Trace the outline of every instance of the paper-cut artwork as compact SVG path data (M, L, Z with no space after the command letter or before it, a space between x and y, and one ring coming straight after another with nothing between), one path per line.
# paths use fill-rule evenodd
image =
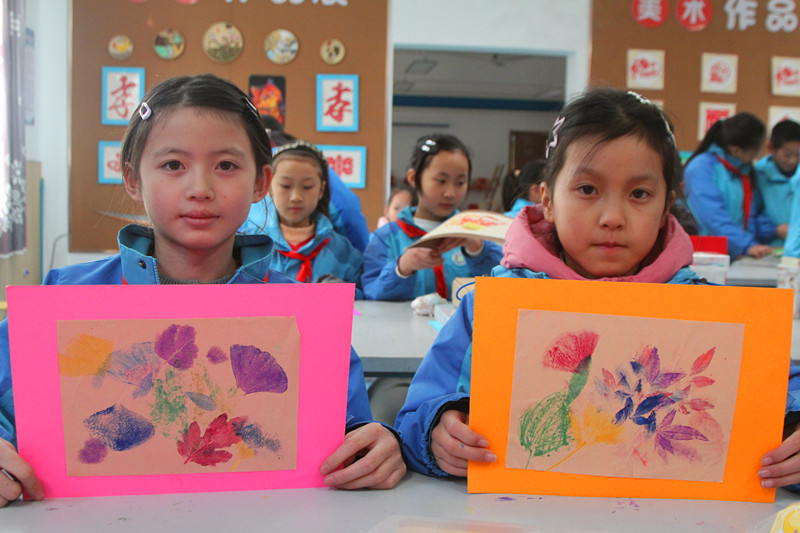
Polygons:
M698 140L702 140L710 127L716 122L734 115L736 112L736 104L730 103L720 103L700 102L699 107L698 134Z
M794 57L785 57L773 56L771 59L771 91L773 95L788 96L800 96L800 58Z
M299 333L294 317L241 317L174 321L149 320L58 321L59 365L68 475L114 475L277 470L296 468Z
M665 69L665 52L661 50L628 49L627 54L627 88L632 89L649 89L660 90L664 89Z
M123 182L121 159L121 147L122 143L117 141L98 141L98 182L104 184L122 184Z
M716 54L702 53L701 80L701 92L725 93L731 94L736 92L738 83L738 55L732 54Z
M781 443L791 345L793 296L788 290L740 287L476 277L470 389L470 428L486 438L498 459L492 463L469 463L468 491L575 496L670 498L773 502L776 490L761 487L758 472L762 455Z
M322 151L330 168L334 170L348 187L360 189L366 187L366 154L367 150L366 146L317 145L317 147Z
M622 477L722 481L734 411L744 326L735 324L531 310L519 310L506 466L517 468Z
M463 238L474 238L496 242L502 244L513 218L495 212L482 210L467 210L454 215L408 247L425 247L432 248L436 246L439 239L452 237Z
M7 288L11 366L13 380L18 449L39 475L47 498L252 490L325 486L319 465L341 444L344 434L353 313L353 284L235 284L225 285L12 286Z
M800 107L782 106L769 106L768 111L768 130L771 131L774 126L779 122L783 120L791 120L800 123Z

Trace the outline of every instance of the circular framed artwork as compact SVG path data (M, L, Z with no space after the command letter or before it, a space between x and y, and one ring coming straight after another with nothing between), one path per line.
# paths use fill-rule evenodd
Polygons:
M113 59L122 61L127 59L133 54L133 44L130 38L126 35L122 34L118 34L111 38L108 44L108 52Z
M272 32L266 37L264 45L266 55L269 60L277 64L285 64L294 60L298 53L299 44L295 35L287 29L277 29Z
M335 39L328 39L323 42L320 48L320 53L322 58L325 63L332 65L338 64L344 59L346 52L344 44L340 40L333 38Z
M154 41L154 49L156 53L161 59L170 60L176 59L184 53L185 44L185 40L181 33L177 30L170 28L159 31Z
M206 55L213 61L220 63L229 63L235 60L241 55L243 48L243 36L236 26L227 22L218 22L210 26L206 31L203 37L203 49Z

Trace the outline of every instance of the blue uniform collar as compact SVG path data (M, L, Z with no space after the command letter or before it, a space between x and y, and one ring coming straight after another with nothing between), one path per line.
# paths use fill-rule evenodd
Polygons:
M124 280L129 284L158 284L157 260L151 255L154 241L152 229L138 225L130 224L121 229L118 235L118 241ZM263 281L267 276L269 268L273 246L273 240L265 235L236 235L234 243L234 252L241 260L242 265L238 269L229 283L253 283Z
M717 156L721 157L733 165L741 171L746 174L750 172L751 166L749 163L745 163L740 159L728 153L721 147L714 142L708 149L707 152Z

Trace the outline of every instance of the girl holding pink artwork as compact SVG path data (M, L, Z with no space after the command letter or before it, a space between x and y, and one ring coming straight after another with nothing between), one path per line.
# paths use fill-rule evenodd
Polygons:
M150 90L129 123L122 149L125 189L132 198L143 204L152 226L127 225L118 235L120 253L97 261L50 270L43 284L95 285L102 284L203 284L295 283L290 278L269 269L274 244L268 236L240 236L235 233L247 217L251 204L264 199L270 184L272 159L269 140L256 110L245 94L233 84L209 74L168 79ZM346 425L347 439L324 462L320 469L327 484L341 488L391 488L402 478L406 470L396 436L391 429L372 421L360 360L351 349ZM7 320L0 323L0 469L0 507L13 500L24 490L32 499L43 499L42 486L29 464L18 455L13 444L15 437Z
M604 88L591 90L568 104L556 121L548 139L541 204L524 207L511 226L506 237L501 264L492 271L493 276L504 277L622 282L696 284L705 283L690 268L693 249L688 235L668 210L680 193L681 165L670 122L654 104L634 93ZM405 404L398 414L396 426L401 433L405 452L410 468L437 477L466 476L468 461L491 462L497 460L487 439L468 426L474 302L474 293L468 293L441 331L411 383ZM780 486L800 481L800 460L787 458L800 450L800 434L765 455L761 475L764 486Z

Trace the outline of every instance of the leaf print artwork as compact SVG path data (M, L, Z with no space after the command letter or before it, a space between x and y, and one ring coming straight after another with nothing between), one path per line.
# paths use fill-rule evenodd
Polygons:
M532 310L519 310L506 467L608 476L718 481L723 479L736 398L744 326L736 324Z
M58 324L59 343L64 345L61 371L62 401L68 476L286 470L297 468L299 352L299 331L294 317L239 317L184 320L63 321Z

